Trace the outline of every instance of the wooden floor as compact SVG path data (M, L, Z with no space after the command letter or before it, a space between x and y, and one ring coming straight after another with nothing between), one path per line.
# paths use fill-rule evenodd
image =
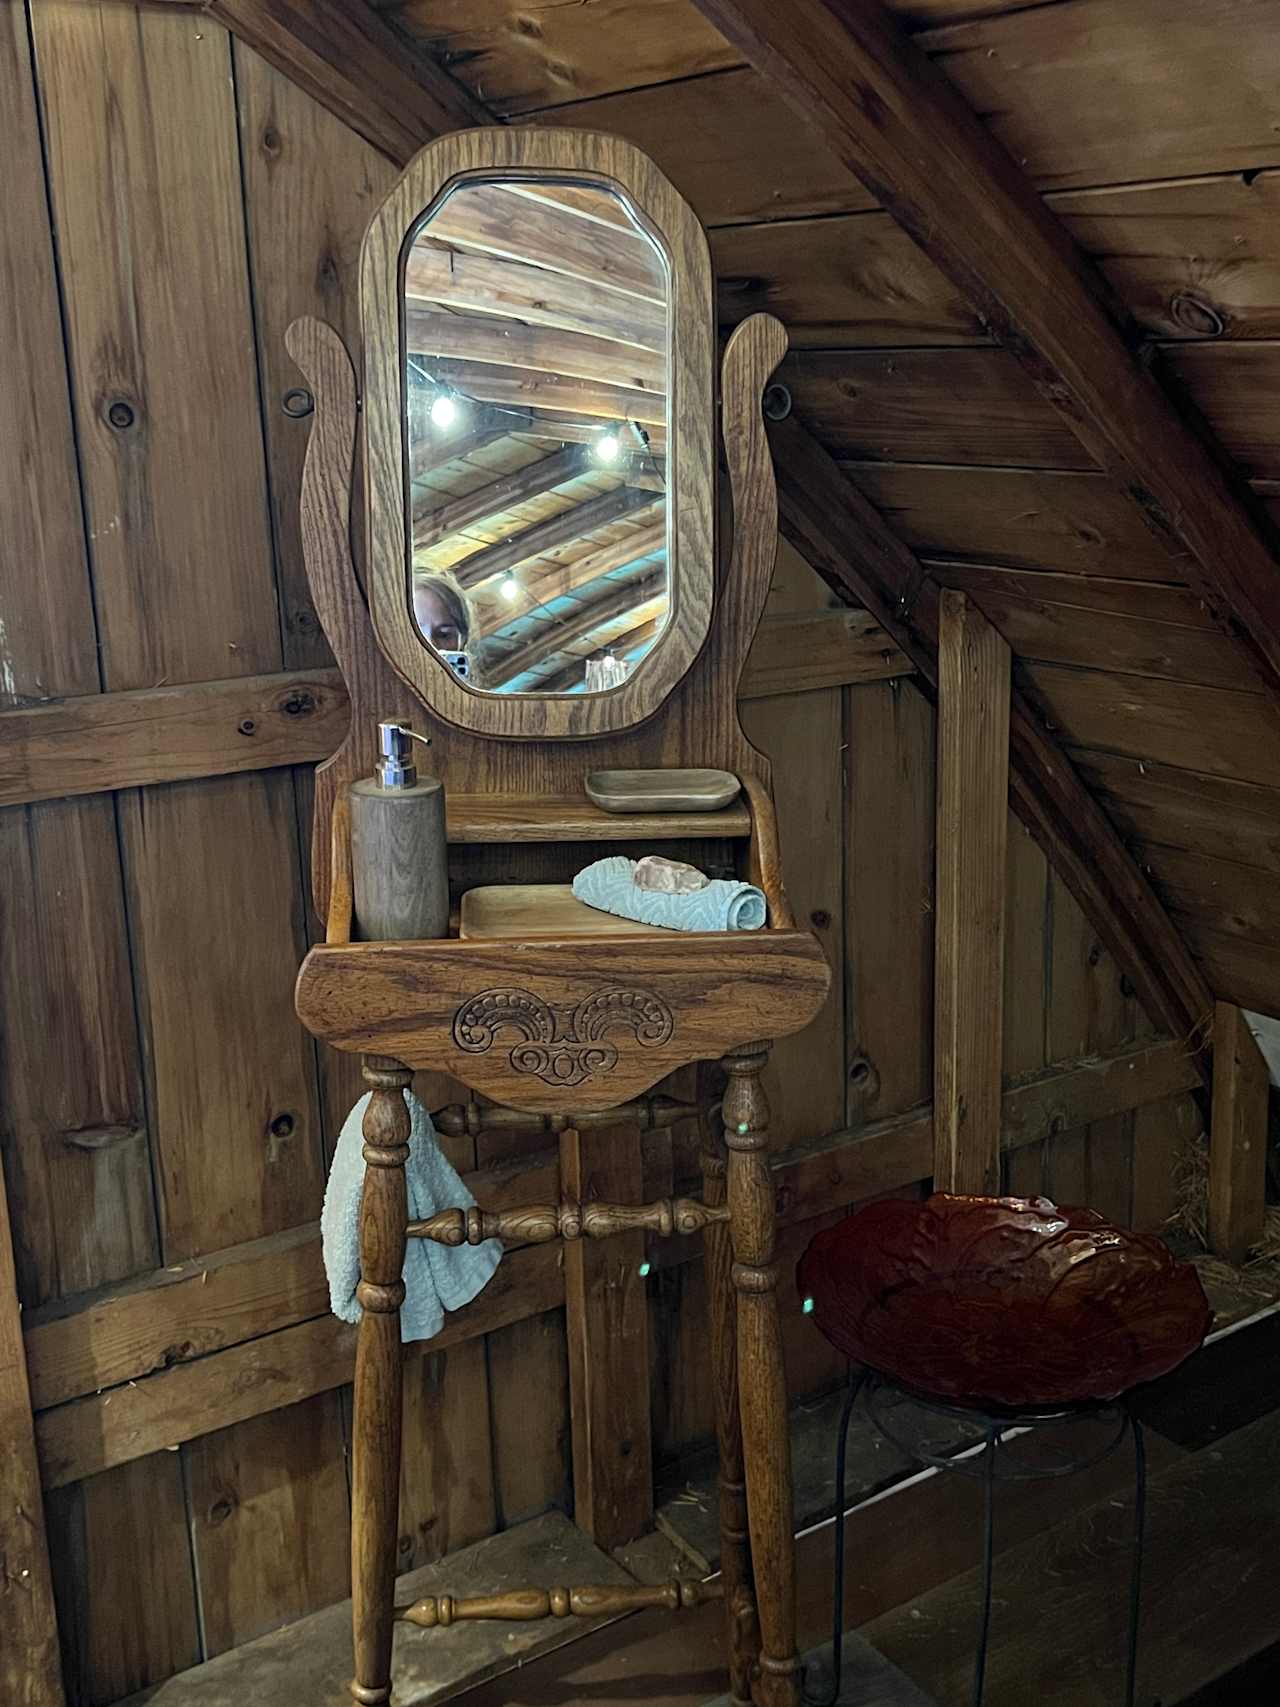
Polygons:
M1275 1645L1280 1625L1280 1414L1270 1410L1280 1377L1280 1314L1222 1340L1144 1396L1152 1480L1139 1707L1262 1707L1279 1699ZM1132 1463L1122 1452L1078 1478L1003 1486L998 1495L996 1594L987 1707L1111 1707L1120 1701ZM894 1668L848 1698L875 1707L966 1707L975 1628L980 1490L968 1477L917 1474L867 1431L854 1428L849 1493L861 1502L849 1519L844 1625L858 1629ZM584 1634L568 1622L515 1626L465 1624L445 1632L403 1631L398 1643L396 1707L423 1707L450 1697L471 1707L630 1707L704 1707L724 1690L720 1607L680 1615L644 1614ZM695 1465L662 1506L663 1529L610 1560L557 1513L465 1549L401 1585L404 1592L478 1591L500 1583L611 1580L705 1574L716 1550L708 1467ZM349 1606L343 1604L247 1645L134 1698L164 1707L344 1707L350 1664ZM797 1413L794 1432L798 1512L810 1523L832 1511L831 1459L839 1397ZM829 1636L832 1529L829 1522L802 1535L798 1550L801 1641L809 1649Z
M1139 1699L1141 1707L1174 1707L1235 1668L1247 1678L1249 1663L1274 1641L1280 1605L1280 1416L1272 1414L1199 1451L1188 1452L1155 1435ZM1107 1495L1065 1519L1065 1483L1001 1489L1002 1550L997 1568L996 1607L987 1707L1114 1707L1121 1699L1124 1587L1131 1508L1115 1460L1094 1475L1116 1477ZM700 1707L721 1688L719 1610L712 1606L681 1620L649 1614L618 1624L461 1697L468 1707L635 1707ZM937 1569L949 1575L958 1543L976 1546L976 1526L957 1522L957 1507L977 1491L957 1478L930 1478L866 1507L850 1521L852 1579L847 1606L853 1619L893 1592L892 1583L921 1549L948 1538ZM863 1634L941 1707L967 1704L976 1604L976 1572L967 1572L863 1625ZM800 1605L805 1644L819 1640L828 1613L830 1528L814 1532L800 1542ZM1264 1707L1273 1695L1240 1695L1241 1707Z

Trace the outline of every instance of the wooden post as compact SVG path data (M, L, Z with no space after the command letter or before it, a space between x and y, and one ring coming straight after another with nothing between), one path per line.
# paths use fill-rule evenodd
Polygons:
M1208 1221L1209 1244L1214 1253L1229 1262L1240 1264L1262 1236L1264 1221L1269 1078L1268 1068L1241 1008L1221 1000L1215 1004Z
M760 1670L754 1697L759 1707L800 1707L800 1670L796 1647L796 1604L793 1506L787 1393L776 1292L778 1274L775 1258L776 1219L774 1191L768 1156L768 1104L761 1081L768 1047L757 1044L725 1056L723 1064L730 1077L724 1101L725 1140L728 1148L727 1191L734 1262L731 1275L737 1298L738 1376L750 1536L761 1638Z
M0 1169L0 1443L0 1650L0 1699L10 1707L63 1707L64 1695L40 1481L4 1178Z
M1007 644L963 593L943 589L940 597L936 849L935 1001L935 1141L934 1184L941 1191L984 1194L998 1191L1000 1174L1003 961L1009 773L1010 653Z
M720 1573L724 1587L731 1707L751 1707L751 1675L759 1654L759 1635L752 1574L738 1387L736 1303L732 1277L733 1257L729 1225L721 1221L704 1230L705 1265L715 1418L719 1463L718 1486L720 1541ZM727 1153L721 1119L710 1111L710 1063L699 1066L699 1122L705 1204L717 1208L726 1202Z
M644 1280L645 1234L637 1230L605 1240L574 1239L564 1245L566 1317L569 1363L575 1522L607 1552L634 1539L651 1525L653 1506L647 1303ZM638 1130L631 1125L563 1131L560 1146L561 1190L581 1204L604 1198L637 1204L644 1194Z
M405 1172L411 1126L405 1095L413 1074L395 1061L368 1055L363 1060L363 1078L373 1092L363 1119L365 1175L360 1224L361 1277L356 1294L363 1311L357 1342L352 1442L352 1576L355 1673L350 1692L360 1707L384 1707L390 1700L401 1449L403 1370L399 1312L405 1295L403 1272L408 1214Z

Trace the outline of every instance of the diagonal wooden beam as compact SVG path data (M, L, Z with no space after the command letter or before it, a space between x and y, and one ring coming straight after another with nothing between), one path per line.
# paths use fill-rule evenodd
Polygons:
M1102 277L951 84L881 4L845 0L694 0L698 7L778 90L972 303L989 332L1021 361L1044 396L1061 411L1080 440L1182 560L1182 569L1273 691L1280 692L1280 571L1273 525L1206 429L1183 417L1130 347L1124 314Z
M1130 977L1151 1016L1198 1050L1213 1006L1211 994L1187 948L1113 827L1035 714L1015 690L1010 710L1010 801ZM936 590L921 563L794 417L768 427L778 484L781 531L838 595L867 608L917 669L917 684L934 698L938 680Z
M218 21L390 159L403 166L425 143L443 132L494 123L492 114L471 92L411 46L365 0L187 0Z

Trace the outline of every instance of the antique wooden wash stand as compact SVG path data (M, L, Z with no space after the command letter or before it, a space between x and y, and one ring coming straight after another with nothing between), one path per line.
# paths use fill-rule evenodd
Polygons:
M416 157L371 223L362 258L363 397L338 334L315 319L295 322L287 341L316 402L301 499L311 595L352 696L352 728L342 748L317 771L312 883L327 939L306 957L297 984L297 1013L319 1039L360 1056L371 1097L366 1114L353 1456L354 1699L371 1707L390 1701L401 1430L401 1275L408 1237L578 1241L639 1228L705 1234L721 1474L722 1585L528 1590L463 1602L442 1594L405 1614L423 1626L476 1617L566 1616L654 1605L687 1606L723 1589L734 1703L798 1707L788 1412L776 1296L775 1218L763 1073L770 1039L804 1027L824 1002L830 976L815 937L796 928L782 885L768 763L746 740L736 716L736 685L766 598L776 547L776 502L760 397L786 345L777 321L755 315L728 340L716 410L712 279L705 234L687 206L643 154L607 136L511 127L446 136ZM468 184L604 189L625 199L665 256L668 281L666 473L669 609L657 643L623 686L601 693L480 693L458 678L415 629L409 593L413 516L403 385L405 252L426 211ZM510 844L536 881L564 883L583 862L625 844L720 851L768 897L767 928L752 932L624 931L604 913L586 934L548 935L533 895L526 921L506 935L400 942L354 941L347 788L373 771L378 720L400 719L433 739L430 767L446 785L453 885L466 888L467 863ZM405 1177L410 1121L405 1095L415 1068L446 1072L495 1105L494 1117L560 1135L562 1199L508 1211L453 1211L410 1225ZM720 1061L727 1079L719 1118L700 1073L704 1197L631 1204L593 1201L577 1162L582 1132L634 1123L611 1142L639 1144L640 1124L693 1112L688 1104L645 1096L659 1080L688 1064ZM583 775L605 767L716 767L741 779L742 801L714 813L613 817L584 799ZM355 442L362 425L367 602L351 558L348 525ZM734 517L731 548L717 550L717 414Z

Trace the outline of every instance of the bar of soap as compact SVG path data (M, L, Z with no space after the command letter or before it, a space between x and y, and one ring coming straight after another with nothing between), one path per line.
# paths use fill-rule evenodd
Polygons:
M633 880L637 887L651 891L675 894L683 894L695 892L707 886L709 881L706 875L691 865L667 859L655 854L643 857L636 865Z

